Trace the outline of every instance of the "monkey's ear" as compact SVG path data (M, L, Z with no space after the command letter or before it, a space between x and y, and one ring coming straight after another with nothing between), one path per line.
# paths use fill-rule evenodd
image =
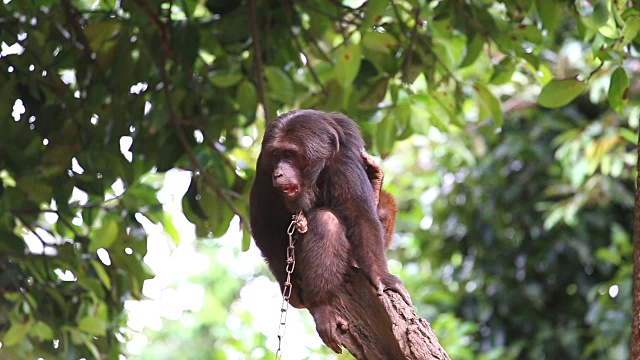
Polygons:
M340 139L344 137L342 130L335 117L336 113L329 113L326 125L329 129L329 134L331 138L330 140L332 143L334 151L334 155L338 153L340 149Z
M335 128L331 127L331 129L330 133L332 137L333 144L334 150L334 154L336 154L339 152L340 144L340 138L338 133Z

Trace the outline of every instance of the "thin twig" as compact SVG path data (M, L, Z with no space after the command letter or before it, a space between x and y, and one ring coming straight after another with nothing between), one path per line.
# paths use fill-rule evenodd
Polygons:
M15 213L12 214L32 233L36 236L41 243L43 247L43 251L44 253L44 249L47 245L47 244L44 240L35 230L32 226L23 219L20 215L16 215Z
M101 76L104 72L99 63L95 60L95 56L93 50L90 46L89 40L87 39L83 30L80 25L76 16L77 9L67 0L62 0L61 2L63 6L67 20L68 25L73 29L76 37L77 43L85 54L88 61L100 72Z
M250 12L251 20L252 43L254 52L254 68L256 80L256 83L265 115L265 119L267 123L270 122L270 114L268 106L262 69L262 63L258 29L256 4L255 0L249 0L248 4Z
M410 43L403 62L403 79L406 83L408 81L409 69L411 65L414 47L417 34L418 25L420 21L419 22L420 12L420 8L416 7L414 10L415 17L414 18L415 23L412 31L410 37Z
M457 83L462 83L455 75L446 65L442 59L433 51L432 45L424 40L424 37L416 36L415 39L428 49L430 54L431 54L436 62L440 64L447 74ZM392 1L392 7L395 15L401 28L403 33L408 33L408 29L406 25L403 21L398 10L398 6L395 1Z
M589 81L596 73L600 71L605 63L605 61L603 61L592 71L591 71L586 80Z
M352 25L359 26L360 22L355 20L357 19L360 20L360 18L356 15L351 12L346 13L352 15L352 17L350 20L346 15L341 17L336 17L320 8L314 6L307 2L305 5L305 7L335 22L341 22Z
M291 7L283 0L280 0L280 4L283 9L284 7L286 21L291 35L298 50L305 58L304 64L303 65L307 67L315 82L321 87L322 93L326 95L326 90L322 82L313 68L310 63L310 59L304 51L297 35L293 31L293 23L291 11Z
M235 172L238 168L237 164L235 164L228 158L226 153L218 147L223 145L216 141L209 133L206 127L202 124L196 121L189 120L185 119L179 119L180 125L190 126L195 128L201 131L204 137L204 140L208 146L210 148L217 153L224 164ZM243 199L244 197L240 194L232 190L228 189L223 189L229 195L238 199Z
M193 168L198 170L203 177L212 187L215 192L232 211L240 217L241 225L245 230L249 231L248 227L248 223L238 208L224 191L216 179L207 172L197 159L180 124L180 120L176 115L171 98L169 87L169 80L166 68L169 45L166 25L147 7L143 0L133 0L136 4L151 20L160 31L162 47L160 53L160 72L163 84L163 90L165 97L169 114L170 121L187 156Z
M73 228L70 222L65 218L62 215L58 210L44 210L37 208L35 209L17 210L11 211L11 214L21 220L19 216L47 213L52 213L57 215L59 220L65 225L69 228L69 229L74 235L76 237L80 234Z
M301 27L302 30L304 35L304 39L308 42L311 42L316 48L323 58L332 65L335 65L332 58L331 58L319 44L315 38L308 32L308 30L303 27Z

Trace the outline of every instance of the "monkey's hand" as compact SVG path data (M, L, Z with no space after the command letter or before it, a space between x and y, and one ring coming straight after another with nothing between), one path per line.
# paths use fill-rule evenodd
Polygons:
M391 290L399 294L403 299L407 305L412 306L410 295L400 280L395 276L389 273L379 277L377 283L373 284L376 285L378 296L382 296L385 290Z
M342 343L339 337L339 331L344 332L348 331L348 323L334 312L329 305L321 305L311 310L316 326L316 330L324 343L336 353L341 355L342 351Z
M384 177L381 167L377 164L371 156L362 149L361 156L365 164L367 176L369 179L373 188L376 206L378 205Z

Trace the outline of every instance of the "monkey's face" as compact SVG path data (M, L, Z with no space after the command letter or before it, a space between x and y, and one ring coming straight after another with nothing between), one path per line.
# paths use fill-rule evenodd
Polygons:
M290 150L284 150L280 151L276 150L270 156L273 165L272 178L272 182L273 186L279 189L284 197L290 200L295 200L298 195L300 194L303 183L302 178L302 173L305 167L306 167L295 152Z
M287 208L293 212L310 210L316 201L318 190L318 178L339 149L338 131L334 128L335 123L321 117L314 112L302 111L293 113L294 115L281 117L270 123L265 132L261 154L262 168L270 172L272 179L272 185L276 188L283 199Z
M263 152L264 160L271 174L272 185L282 197L288 209L293 212L303 210L307 210L311 208L315 199L315 181L311 181L308 177L307 171L309 167L304 155L290 144L280 143L274 147L268 146L265 153Z

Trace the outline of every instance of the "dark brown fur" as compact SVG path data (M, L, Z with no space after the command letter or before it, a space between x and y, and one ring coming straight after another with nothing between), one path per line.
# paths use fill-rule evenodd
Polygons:
M253 237L278 282L283 286L286 276L286 248L288 243L287 230L292 214L303 211L308 221L308 232L297 238L296 248L297 260L292 294L290 300L292 306L308 308L314 317L318 333L326 344L336 352L340 352L338 328L346 328L347 324L332 311L332 300L343 279L347 267L354 262L363 270L380 294L387 288L397 291L409 302L409 297L399 280L388 271L386 260L386 248L391 239L395 217L395 203L390 195L380 192L380 204L386 206L380 215L377 210L374 192L376 184L370 177L375 174L363 159L362 150L364 143L355 122L340 114L306 110L286 113L268 125L256 167L256 177L250 196L250 214ZM386 224L384 231L381 220Z

